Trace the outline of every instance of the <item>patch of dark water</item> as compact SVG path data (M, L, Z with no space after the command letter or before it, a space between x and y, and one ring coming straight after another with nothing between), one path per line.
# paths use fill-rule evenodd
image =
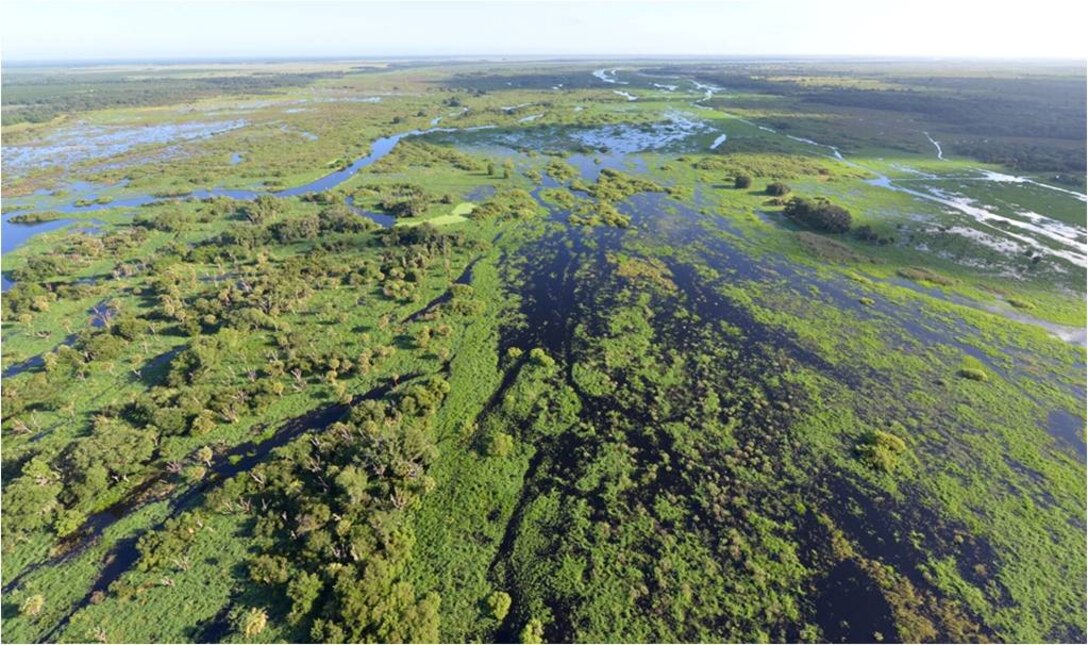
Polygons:
M365 210L356 206L354 202L354 197L348 195L345 199L345 204L356 214L371 220L383 228L390 228L395 225L396 219L394 216Z
M1045 428L1048 433L1075 455L1084 464L1088 450L1085 440L1085 419L1062 409L1051 410L1048 415Z
M32 369L37 369L44 366L44 360L43 355L38 355L27 359L19 363L10 366L3 370L2 375L3 378L10 378ZM70 346L76 341L76 334L71 334L61 341L51 352L56 350L63 346Z
M871 643L885 641L895 642L899 640L898 632L891 608L876 582L854 560L843 560L817 585L817 596L814 603L815 614L818 618L825 639L834 643Z
M474 202L482 202L494 195L496 191L495 187L491 185L481 185L474 188L466 195L466 200Z

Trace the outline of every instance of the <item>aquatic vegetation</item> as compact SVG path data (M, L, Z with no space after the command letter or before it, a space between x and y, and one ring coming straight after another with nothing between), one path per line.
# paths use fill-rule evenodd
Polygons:
M991 153L1024 149L1002 133L1022 131L1006 113L974 135L947 121L960 86L987 98L1009 87L1011 71L984 82L918 63L925 74L848 72L808 62L790 69L741 61L607 67L578 63L471 63L338 71L252 99L203 98L204 84L184 84L196 116L245 110L245 127L188 140L178 154L135 165L135 149L86 165L5 172L3 493L5 637L21 641L365 642L1076 641L1085 635L1084 347L1075 343L1084 316L1083 271L1068 257L988 248L970 236L1032 235L1038 245L1075 251L1084 213L1076 189L988 179L961 155L995 136ZM182 108L146 110L143 100L109 113L115 127L197 121ZM982 221L932 198L932 190L955 192L1066 242L1012 224ZM65 126L44 124L16 134L18 146L38 146ZM1048 139L1030 164L1058 159ZM889 96L937 111L906 114ZM78 117L100 128L107 114L91 110ZM925 127L943 146L940 160L918 126Z

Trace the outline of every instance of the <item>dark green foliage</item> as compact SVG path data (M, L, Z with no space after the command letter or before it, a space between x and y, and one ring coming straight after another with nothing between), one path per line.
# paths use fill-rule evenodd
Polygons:
M5 532L14 533L37 530L52 523L56 513L62 509L58 500L63 485L60 473L55 470L42 457L33 457L22 469L20 475L4 488L3 499L3 523Z
M267 195L260 195L254 200L245 204L241 209L242 215L251 223L257 225L266 224L278 215L282 210L281 202L277 198Z
M765 190L765 194L772 196L782 196L787 194L792 190L789 186L781 182L773 182L768 184Z
M521 189L510 189L498 192L473 210L470 217L481 220L494 219L522 219L532 217L542 212L541 208L528 192Z
M737 175L734 179L734 188L739 189L745 189L749 188L752 184L752 178L747 175Z
M16 73L8 72L4 81L3 126L25 122L39 123L48 121L61 114L109 108L161 105L234 94L248 95L265 93L283 88L302 86L321 78L339 76L340 72L241 74L137 78L123 71L106 70L93 74L44 74L34 71Z
M787 204L783 212L789 218L801 225L821 232L832 233L843 233L849 231L851 224L851 217L848 211L824 198L819 197L810 199L798 197L794 197Z
M423 214L433 201L433 197L426 192L422 187L414 184L402 183L382 186L379 190L379 205L383 210L396 217L413 217Z

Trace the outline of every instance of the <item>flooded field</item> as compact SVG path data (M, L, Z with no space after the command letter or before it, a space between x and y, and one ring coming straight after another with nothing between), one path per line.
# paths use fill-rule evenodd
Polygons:
M4 147L3 243L5 511L4 630L13 640L535 642L954 642L1084 640L1086 348L1082 286L1088 253L1083 188L969 159L947 123L919 123L917 114L870 126L876 110L844 114L846 100L817 104L825 85L784 70L602 61L594 64L474 63L350 69L275 93L146 108L20 131L18 144ZM856 79L815 66L836 91Z

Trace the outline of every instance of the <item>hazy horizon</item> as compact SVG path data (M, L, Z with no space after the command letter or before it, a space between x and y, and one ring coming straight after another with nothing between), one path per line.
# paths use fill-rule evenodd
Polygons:
M1084 61L1088 51L1082 28L1085 10L1078 5L1050 0L1033 4L1030 12L975 2L866 3L855 0L835 0L816 5L778 0L755 2L743 0L731 2L333 2L12 2L1 7L0 49L7 64L82 62L196 62L270 60L399 58L691 58L836 58Z

